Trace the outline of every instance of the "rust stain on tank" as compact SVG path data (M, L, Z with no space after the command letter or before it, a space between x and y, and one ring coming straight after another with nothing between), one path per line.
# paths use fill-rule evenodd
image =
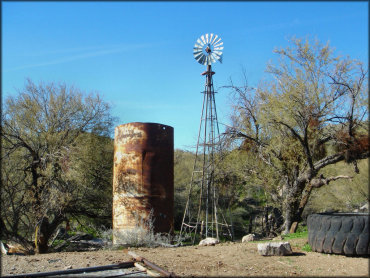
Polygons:
M174 161L173 128L169 126L156 123L147 123L134 122L115 127L114 156L113 185L113 228L114 232L113 243L120 243L119 236L114 236L120 233L131 230L140 226L146 229L145 221L147 221L152 211L154 219L154 232L163 232L167 233L173 231L174 175Z

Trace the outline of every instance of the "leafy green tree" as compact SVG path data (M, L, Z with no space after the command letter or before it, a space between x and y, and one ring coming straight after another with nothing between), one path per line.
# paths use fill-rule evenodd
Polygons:
M369 174L368 159L359 160L358 166L360 173L354 176L349 187L347 180L341 179L333 182L326 186L322 187L317 190L313 191L305 210L304 214L311 212L333 211L338 210L345 212L353 212L360 209L364 205L370 202L369 190L368 188ZM345 175L351 175L352 170L350 166L343 162L340 162L335 165L330 166L324 169L324 175L335 175L335 173L339 171Z
M42 253L48 251L48 240L58 226L70 215L86 214L90 216L95 216L101 205L96 205L102 200L104 195L95 194L111 188L109 169L113 159L112 142L107 143L107 139L97 139L101 137L108 137L114 120L110 115L110 106L101 99L98 94L85 95L78 89L62 84L49 83L36 85L29 79L23 90L19 91L17 96L10 96L5 101L1 134L2 140L2 193L1 197L2 207L0 224L3 237L13 238L32 249L31 238L35 235L38 252ZM94 198L100 196L95 203ZM105 143L112 146L105 147ZM111 157L110 161L105 159Z
M78 218L83 215L88 218L89 222L98 227L101 226L112 227L112 200L113 162L114 142L110 137L97 135L92 133L83 133L76 141L77 150L71 154L68 167L68 175L78 182L78 186L72 192L73 203L69 204L65 211L70 217Z
M174 193L174 200L175 204L174 209L174 224L176 230L180 230L188 194L188 189L191 179L195 155L195 154L189 151L184 151L177 148L174 153L174 186L175 190Z
M333 50L328 44L324 45L317 41L311 43L308 39L304 40L293 38L291 47L275 50L279 57L277 63L270 63L267 68L268 78L259 84L257 89L251 88L245 80L244 86L236 86L232 83L227 87L233 90L234 101L232 125L227 131L231 139L241 142L241 147L254 158L246 167L245 174L257 179L271 195L283 201L285 222L283 232L288 233L293 223L301 221L302 212L307 203L312 190L326 185L335 180L351 177L339 173L335 176L325 176L321 170L328 166L343 161L353 164L355 172L359 172L356 160L369 157L368 132L367 96L368 92L367 72L361 62L347 58L334 57Z

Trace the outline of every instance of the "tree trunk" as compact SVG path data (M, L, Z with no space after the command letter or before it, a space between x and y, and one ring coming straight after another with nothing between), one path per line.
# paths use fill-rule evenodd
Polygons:
M47 253L48 251L48 242L51 235L51 234L49 231L49 222L47 217L44 217L44 218L41 223L40 228L40 233L39 237L37 241L37 253L41 254L43 253Z
M298 227L298 222L293 222L290 229L289 233L295 233Z
M291 232L290 230L294 222L299 222L303 219L301 218L303 210L304 206L301 210L302 194L305 188L306 182L297 180L292 184L287 186L289 189L289 191L286 198L285 209L285 218L283 234L288 234ZM307 195L307 199L304 205L307 203L308 197ZM298 225L294 228L296 229Z
M49 248L48 244L49 240L56 229L66 218L62 215L57 215L57 217L56 215L51 223L50 224L48 217L44 217L41 224L40 229L40 235L37 244L37 251L39 254L46 253L48 252Z
M253 233L252 232L253 224L253 217L252 212L249 217L248 233L249 234Z
M290 228L293 222L292 221L293 214L291 206L287 205L285 212L285 218L283 234L289 234L290 230Z

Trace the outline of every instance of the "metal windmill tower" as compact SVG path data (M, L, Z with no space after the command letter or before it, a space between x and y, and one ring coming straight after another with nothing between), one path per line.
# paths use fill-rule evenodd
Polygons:
M217 61L222 62L222 57L223 43L217 35L211 34L206 34L201 36L194 45L193 51L194 57L199 63L207 66L207 70L201 74L206 77L205 88L203 92L204 96L198 137L197 142L196 153L193 170L189 187L188 196L181 227L179 241L191 239L194 245L196 238L216 237L218 240L220 233L224 227L229 228L221 211L218 211L218 194L214 183L215 165L215 155L220 151L219 136L219 129L216 110L215 95L212 76L216 73L212 71L211 64ZM219 213L222 217L223 221L220 221Z

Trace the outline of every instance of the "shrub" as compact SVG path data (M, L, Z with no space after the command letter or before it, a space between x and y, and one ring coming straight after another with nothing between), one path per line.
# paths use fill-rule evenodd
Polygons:
M166 246L170 246L173 237L169 234L154 233L154 224L153 209L148 218L144 220L141 216L136 216L136 224L134 228L121 231L113 231L115 237L118 245L121 245L135 247L139 247L143 246L147 247Z

